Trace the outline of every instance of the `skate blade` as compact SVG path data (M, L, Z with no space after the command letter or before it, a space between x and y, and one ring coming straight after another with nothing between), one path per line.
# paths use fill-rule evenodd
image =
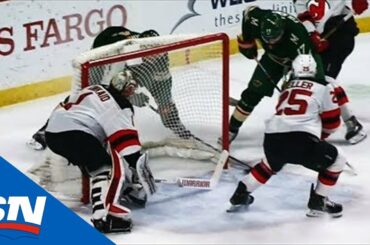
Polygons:
M355 144L359 143L364 140L367 136L366 131L365 133L362 129L359 133L352 137L353 138L348 139L349 143L354 145Z
M248 206L250 205L242 204L240 205L234 205L230 206L230 208L225 211L228 213L239 213L246 212L248 210Z
M225 211L229 213L240 212L246 212L248 209L249 205L250 205L254 202L254 198L251 194L248 199L248 200L247 204L243 204L233 205L232 204L230 208Z
M329 213L322 211L314 210L310 209L312 210L309 210L306 214L307 217L314 218L328 217L328 216L332 218L338 218L342 216L342 212L336 213Z

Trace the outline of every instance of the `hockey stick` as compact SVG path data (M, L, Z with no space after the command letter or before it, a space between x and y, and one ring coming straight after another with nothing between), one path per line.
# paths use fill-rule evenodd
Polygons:
M223 168L226 163L228 159L229 155L228 151L224 150L220 153L220 157L218 161L214 171L210 179L207 179L180 177L173 180L161 179L156 179L155 182L159 183L172 184L176 184L180 187L198 189L210 190L214 188L218 183L220 179L223 169Z
M353 166L354 165L352 165L347 162L346 163L346 167L347 165L348 169L349 170L345 171L354 176L355 176L359 175L358 174L356 170Z
M229 154L229 159L230 163L234 164L238 164L249 169L251 169L251 166L247 163L240 160L230 155ZM204 145L210 148L214 151L220 153L220 150L204 141L198 137L193 135L193 138Z
M191 136L192 138L200 143L205 146L213 150L214 152L221 153L221 151L215 147L204 141L198 137L192 134ZM245 162L242 161L230 155L229 154L229 159L230 163L238 164L242 166L246 167L249 169L251 169L251 166ZM148 104L148 107L152 110L158 114L159 114L159 111L155 108L152 105Z
M277 86L278 85L274 83L274 81L270 75L267 71L262 65L258 59L257 58L256 56L254 59L257 63L260 68L265 74L274 87L275 88L280 92L281 92L281 89Z
M334 33L349 19L353 16L353 14L351 10L348 14L343 17L340 22L327 33L323 36L323 39L327 39Z

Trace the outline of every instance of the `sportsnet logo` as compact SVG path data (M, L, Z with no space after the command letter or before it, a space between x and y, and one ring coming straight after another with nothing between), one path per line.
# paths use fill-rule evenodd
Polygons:
M41 187L28 178L11 164L0 157L0 245L11 244L28 245L37 244L115 244L99 232L60 202Z
M30 198L26 196L9 196L7 200L5 197L0 196L0 230L8 231L14 235L14 230L18 236L24 235L24 233L28 234L39 235L45 207L46 200L46 196L40 196L36 197L36 201L31 204ZM0 233L5 234L5 231Z

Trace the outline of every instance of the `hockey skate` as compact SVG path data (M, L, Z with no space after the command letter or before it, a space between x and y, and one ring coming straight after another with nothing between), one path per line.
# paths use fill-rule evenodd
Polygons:
M230 199L230 203L233 205L228 209L227 208L227 212L231 213L232 212L237 212L246 211L250 204L252 204L254 200L254 197L249 194L251 193L247 191L247 188L245 184L240 181L234 193Z
M122 232L130 232L132 228L133 224L131 219L127 219L115 217L109 214L107 216L102 219L91 219L91 221L96 229L103 233Z
M347 132L345 136L345 139L351 144L356 144L360 142L365 139L367 135L363 128L363 127L358 121L355 116L352 116L352 117L345 122L345 123L347 127Z
M342 216L342 209L343 211L342 205L331 201L326 197L317 194L314 189L313 184L311 185L310 198L308 204L308 208L310 209L306 214L307 217L320 217L326 214L334 218L338 218Z
M41 150L45 150L47 146L45 138L45 131L37 131L32 137L32 138L27 144L31 149L41 151Z

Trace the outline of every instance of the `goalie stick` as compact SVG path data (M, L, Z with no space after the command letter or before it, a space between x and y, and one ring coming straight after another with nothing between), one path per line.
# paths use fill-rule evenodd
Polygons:
M223 168L226 163L228 159L229 155L228 151L224 150L220 153L220 157L218 161L214 171L210 179L206 179L181 177L171 180L163 179L156 179L155 182L158 183L172 184L176 184L180 187L198 189L210 190L214 188L218 183L222 174Z

